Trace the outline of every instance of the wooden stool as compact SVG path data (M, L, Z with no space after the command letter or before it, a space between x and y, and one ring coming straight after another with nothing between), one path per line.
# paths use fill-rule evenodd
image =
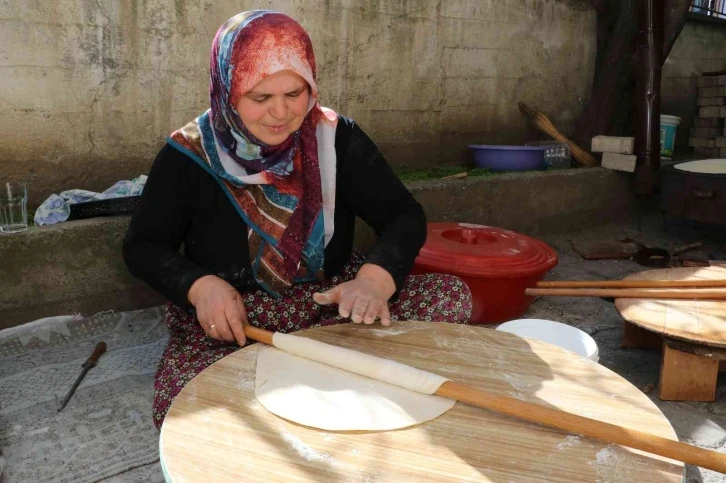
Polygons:
M602 481L662 483L682 481L684 464L623 447L560 432L457 402L450 411L431 421L401 430L372 432L336 432L320 430L291 423L266 411L254 396L256 357L266 347L258 342L217 361L187 384L173 403L160 433L160 460L168 482L280 481L285 483L355 481L406 482L464 481L576 483ZM552 345L485 328L442 323L398 322L389 328L351 324L321 327L296 334L406 363L494 393L503 394L676 440L676 434L666 418L647 396L618 375L596 363Z
M615 300L615 306L624 319L622 342L622 347L645 348L654 348L662 350L662 356L659 386L659 398L663 400L698 401L714 401L716 393L716 385L720 362L726 359L726 302L718 301L631 299L620 298ZM726 279L726 267L722 265L700 268L674 268L645 271L629 276L625 280L689 280Z

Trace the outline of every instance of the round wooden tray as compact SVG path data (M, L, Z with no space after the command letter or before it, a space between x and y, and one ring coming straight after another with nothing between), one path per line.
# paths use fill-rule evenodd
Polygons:
M667 337L693 343L716 347L726 348L726 301L630 299L621 298L615 300L615 307L626 321ZM714 265L709 267L687 268L673 268L652 270L635 273L625 278L627 280L693 280L726 279L726 265ZM726 291L726 289L710 289Z
M566 434L460 403L439 418L411 428L385 432L328 432L291 423L266 411L254 397L256 356L266 346L255 344L221 359L192 380L174 401L160 433L160 456L168 482L278 481L291 482L354 481L426 482L430 481L551 482L681 482L684 464L619 446ZM676 440L674 430L659 409L639 390L609 369L555 346L480 327L418 322L399 322L388 328L346 324L303 331L296 334L402 362L496 393L514 397Z

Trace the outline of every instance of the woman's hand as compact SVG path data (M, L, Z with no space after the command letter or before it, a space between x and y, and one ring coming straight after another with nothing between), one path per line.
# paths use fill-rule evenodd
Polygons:
M196 309L197 317L204 331L211 337L217 340L229 342L236 341L238 345L244 346L246 342L244 330L244 324L248 323L246 311L241 296L237 290L226 281L214 275L209 275L197 279L190 288L188 295L188 299Z
M387 326L391 324L388 301L395 292L395 283L389 273L383 268L373 264L364 264L359 270L355 279L338 285L323 293L313 293L313 300L320 305L338 304L340 316L346 318L350 317L353 322L371 324L379 317L382 325Z

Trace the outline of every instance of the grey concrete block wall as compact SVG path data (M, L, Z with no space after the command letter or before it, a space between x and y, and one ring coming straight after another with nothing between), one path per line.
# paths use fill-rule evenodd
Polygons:
M292 15L309 31L317 52L321 103L357 120L381 147L392 165L423 166L461 162L466 158L466 143L522 143L538 135L515 107L518 99L544 110L565 133L571 129L588 94L595 53L595 14L588 2L572 0L330 0L156 0L134 1L100 0L13 0L0 3L0 129L5 134L0 152L0 177L30 181L31 204L37 205L51 193L73 188L103 190L119 179L130 179L146 172L167 135L208 108L208 58L212 40L218 26L235 13L252 8L273 8Z
M130 218L123 216L64 223L41 228L33 227L26 232L14 235L0 236L0 329L48 316L80 313L87 315L106 310L127 310L160 304L163 300L144 284L132 278L127 270L121 254L122 240ZM536 236L580 229L631 217L633 206L629 175L598 168L542 173L509 174L500 176L447 181L421 182L410 185L410 190L425 208L429 221L452 221L485 224L511 229ZM364 251L375 239L367 226L358 224L355 244Z
M703 72L726 71L726 29L723 24L694 21L688 21L684 27L663 67L662 74L662 96L661 113L681 117L682 120L677 132L676 145L684 152L690 151L688 147L689 129L692 125L693 118L698 115L698 108L696 103L697 91L696 80Z
M559 233L596 226L605 222L630 219L634 205L630 187L631 176L599 168L555 171L547 173L526 173L495 177L483 180L470 179L457 183L443 181L419 184L411 187L412 192L425 207L428 219L432 221L460 221L490 225L519 231L533 236Z
M209 47L216 29L226 18L250 8L272 8L291 14L309 30L317 51L321 103L357 120L378 143L393 166L419 167L467 162L467 143L518 144L544 136L533 129L515 107L519 99L547 113L564 134L570 132L590 93L596 44L595 13L589 2L576 0L328 0L156 0L134 1L94 0L12 0L0 3L0 128L5 135L0 153L0 178L30 182L31 205L37 205L50 194L73 188L103 190L119 179L130 179L146 172L168 133L207 109ZM663 68L663 112L684 117L684 128L678 130L677 144L686 145L689 121L695 111L695 77L704 71L726 69L726 30L720 25L688 22Z
M127 270L121 254L122 240L128 225L128 217L94 219L64 223L47 227L30 227L28 231L18 234L0 236L0 329L48 316L82 313L86 315L105 310L121 310L136 307L150 306L163 302L159 296L131 277Z

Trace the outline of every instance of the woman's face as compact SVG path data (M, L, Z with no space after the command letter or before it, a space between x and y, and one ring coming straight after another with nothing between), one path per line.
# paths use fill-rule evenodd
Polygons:
M293 133L299 129L307 112L310 93L307 82L303 78L291 71L285 70L266 77L240 98L236 106L237 113L249 132L261 141L269 145L274 146L282 143Z

